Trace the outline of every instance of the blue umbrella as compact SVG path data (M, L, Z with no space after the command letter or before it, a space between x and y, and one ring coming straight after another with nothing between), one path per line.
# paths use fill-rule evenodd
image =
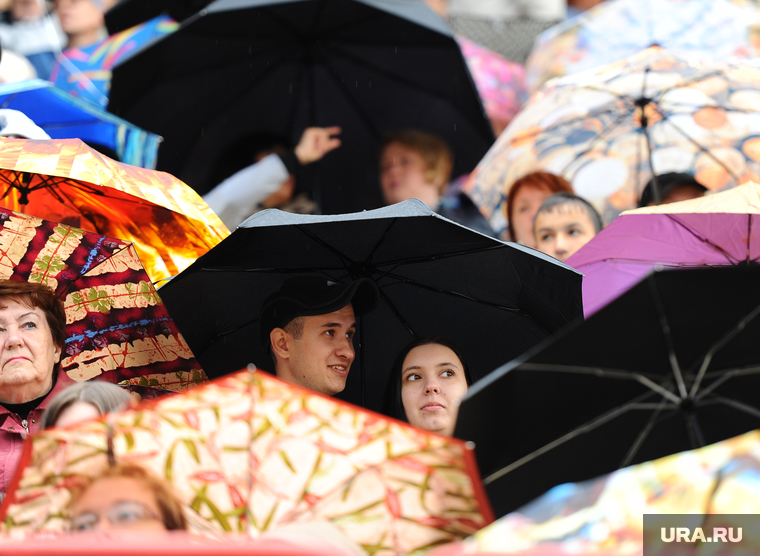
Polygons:
M91 102L72 96L46 81L36 79L0 85L0 108L14 109L24 113L54 139L78 138L96 147L103 146L113 151L120 162L151 169L155 169L158 146L162 140L160 136L146 131L104 110Z

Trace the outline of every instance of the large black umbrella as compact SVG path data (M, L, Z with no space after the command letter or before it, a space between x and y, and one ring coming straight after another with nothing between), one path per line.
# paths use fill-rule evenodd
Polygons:
M476 376L483 376L488 370L519 355L582 315L579 274L562 263L531 249L494 240L432 213L423 203L415 199L381 209L354 214L334 216L295 215L275 210L259 212L160 290L160 294L192 350L211 378L252 363L271 371L271 361L259 341L259 314L263 299L293 274L319 273L341 283L364 276L375 281L382 297L374 312L359 317L355 341L357 354L342 398L379 410L394 357L414 336L446 336L456 342L469 360Z
M312 190L325 213L349 212L382 205L377 176L378 141L385 133L403 128L419 128L443 136L455 152L455 175L471 171L494 140L492 132L457 43L443 21L419 0L386 2L381 0L218 0L182 24L177 31L140 50L114 67L109 110L164 137L156 167L179 177L202 193L214 185L215 163L235 144L258 133L279 134L295 144L306 126L342 126L343 147L315 165L308 166L299 177L299 187Z
M496 514L500 516L521 506L557 484L586 480L624 467L713 443L760 427L760 273L760 266L711 268L654 272L625 294L536 353L502 367L471 388L461 405L455 436L475 441L479 465Z

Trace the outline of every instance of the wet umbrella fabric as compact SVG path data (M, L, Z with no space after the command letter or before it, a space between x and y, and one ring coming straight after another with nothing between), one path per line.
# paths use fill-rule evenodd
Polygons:
M48 285L63 299L66 316L66 338L61 363L62 370L72 379L78 382L94 379L140 386L155 386L166 390L179 391L206 380L205 375L173 322L141 264L132 243L0 208L0 278L26 281Z
M541 170L560 174L572 183L575 193L593 203L608 224L624 210L633 209L652 173L688 172L711 191L721 191L751 180L760 181L760 97L755 90L760 84L760 68L744 63L707 62L679 57L654 46L617 63L552 81L526 105L482 160L465 190L490 221L496 232L505 229L504 209L509 186L528 172Z
M60 531L65 522L61 512L83 477L96 475L106 463L109 440L116 460L140 464L171 483L183 505L191 533L237 532L255 537L291 523L329 521L369 553L385 556L421 552L433 546L467 537L493 520L467 443L431 433L283 382L262 372L242 371L191 390L69 428L48 430L33 436L26 446L16 490L10 491L1 510L3 530L15 538Z
M92 149L77 139L41 141L2 138L0 153L0 206L76 226L86 230L132 241L151 280L156 281L170 277L188 266L201 255L230 233L215 213L191 188L171 175L116 162Z
M567 264L584 274L583 289L584 315L589 316L633 286L654 268L678 268L702 266L748 265L760 263L760 185L751 182L726 191L696 199L627 211L567 260Z
M619 468L707 445L760 427L760 411L755 394L760 386L760 359L756 347L760 324L760 266L673 270L654 273L625 294L533 355L502 367L471 388L461 404L455 436L474 441L480 468L497 517L512 511L559 484L589 479Z
M649 521L643 535L645 515L661 514L666 519L674 514L681 518L693 518L696 526L705 526L710 517L721 519L720 526L740 525L743 518L757 519L753 514L760 514L760 499L757 495L757 476L760 471L760 431L753 431L712 445L629 467L589 481L561 485L516 511L496 521L462 542L444 546L431 552L429 556L460 556L465 554L506 553L519 552L520 556L567 556L581 554L629 555L651 550L655 554L661 534L650 535ZM742 544L750 552L756 552L760 547L756 535L745 535Z
M623 59L653 45L658 45L680 55L712 60L723 60L729 57L758 57L759 53L755 25L760 15L757 3L740 0L655 0L608 0L600 5L545 31L539 36L526 64L528 84L531 91L535 91L550 78L572 74Z
M18 83L8 83L0 85L0 109L16 109L27 115L53 139L77 138L89 144L101 145L113 151L120 162L151 169L155 167L158 148L161 138L105 111L97 105L71 95L55 87L52 83L40 80L29 80Z
M341 126L342 148L299 173L299 188L311 191L325 213L346 213L383 205L376 171L379 141L386 133L414 127L443 136L455 154L454 176L470 172L493 142L493 133L457 43L442 19L420 1L388 2L376 0L306 0L300 1L218 0L182 24L178 31L131 55L114 69L109 111L165 137L157 167L180 177L202 194L217 184L213 172L220 157L238 142L257 133L281 136L295 145L304 129L311 126Z
M339 283L365 277L372 279L381 291L378 308L358 318L355 345L357 352L342 398L371 409L381 408L391 366L398 351L417 336L447 336L462 349L476 378L519 355L580 317L580 275L565 265L531 249L494 240L432 213L422 202L415 199L373 211L334 216L295 215L274 210L263 211L249 218L228 238L159 291L188 342L209 376L218 376L250 362L268 369L272 360L259 341L259 315L263 300L291 275L320 274Z

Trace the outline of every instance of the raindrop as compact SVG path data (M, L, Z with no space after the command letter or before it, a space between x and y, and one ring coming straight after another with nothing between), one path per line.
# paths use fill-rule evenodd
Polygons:
M398 47L395 47L395 53L399 52L398 51Z
M292 93L293 91L293 86L292 81L289 85L289 93Z
M456 123L454 123L454 131L456 131Z
M356 81L356 85L355 85L357 89L358 87L358 81Z

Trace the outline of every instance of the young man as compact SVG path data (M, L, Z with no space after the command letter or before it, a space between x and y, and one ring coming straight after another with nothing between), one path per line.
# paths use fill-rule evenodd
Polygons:
M331 396L343 391L355 354L352 340L356 330L355 316L367 313L377 305L379 295L375 283L365 277L348 284L337 283L322 276L296 276L285 281L277 292L270 295L262 305L260 330L262 343L270 352L275 363L275 374L279 379Z
M563 262L576 252L600 232L602 228L602 222L599 213L585 200L571 193L561 192L547 198L540 207L534 219L534 232L537 248L541 251L558 259Z

